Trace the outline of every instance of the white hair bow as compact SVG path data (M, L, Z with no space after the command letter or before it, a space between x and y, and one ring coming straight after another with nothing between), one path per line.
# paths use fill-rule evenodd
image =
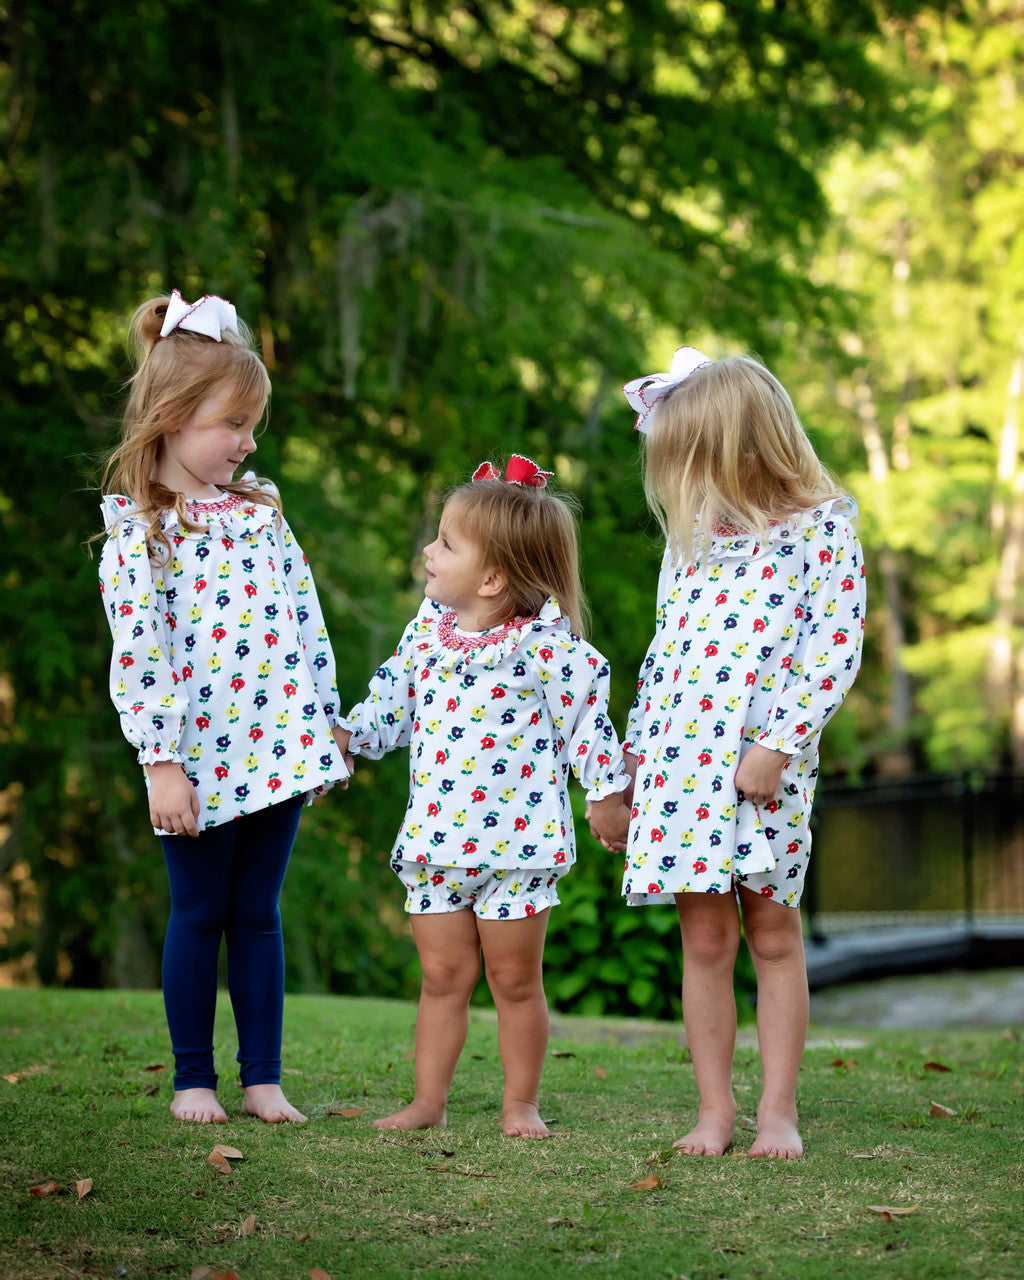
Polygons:
M677 349L674 353L669 372L642 376L623 385L623 392L628 402L638 413L635 429L646 434L648 430L647 420L657 401L670 389L683 381L699 368L712 363L711 359L692 346L684 346Z
M164 338L178 328L207 336L219 342L225 331L238 332L236 309L230 302L215 295L206 295L191 304L184 300L179 290L175 289L171 293L160 334Z

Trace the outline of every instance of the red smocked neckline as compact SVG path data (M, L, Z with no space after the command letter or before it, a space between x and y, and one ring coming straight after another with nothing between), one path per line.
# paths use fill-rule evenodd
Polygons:
M437 628L439 639L445 647L465 652L471 652L477 649L501 643L514 633L520 631L526 626L537 620L536 617L515 618L498 627L476 635L470 635L460 632L457 627L457 615L455 611L448 611L442 615Z
M210 501L200 500L186 500L186 509L191 512L200 512L216 514L225 513L250 504L250 500L238 494L227 494L224 498Z

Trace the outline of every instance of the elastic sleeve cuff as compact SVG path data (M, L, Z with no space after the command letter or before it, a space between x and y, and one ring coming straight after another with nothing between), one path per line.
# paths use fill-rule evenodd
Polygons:
M142 766L152 765L166 762L184 765L184 757L178 752L165 750L157 746L143 746L138 753L138 763Z
M594 801L604 799L611 795L620 793L628 788L631 782L629 773L624 771L614 776L605 779L597 783L584 794L587 801Z

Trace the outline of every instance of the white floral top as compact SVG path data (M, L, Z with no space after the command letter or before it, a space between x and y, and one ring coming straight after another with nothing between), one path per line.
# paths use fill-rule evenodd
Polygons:
M567 786L570 767L585 788L588 799L601 799L628 786L618 740L608 715L609 665L604 657L570 632L556 601L549 600L538 616L478 634L459 632L452 613L443 614L429 601L406 629L395 653L372 677L368 697L345 717L353 735L350 751L375 759L393 749L410 745L410 799L392 854L393 863L418 860L448 867L487 868L569 865L575 860L575 843Z
M306 558L276 508L232 494L217 502L189 504L189 516L203 531L183 531L174 512L167 512L163 527L173 547L169 564L151 561L145 538L147 523L124 496L105 496L102 507L108 534L100 560L101 589L113 638L110 690L127 740L138 749L139 763L180 762L196 790L200 802L199 829L210 828L291 797L323 791L348 775L331 731L338 718L334 659Z

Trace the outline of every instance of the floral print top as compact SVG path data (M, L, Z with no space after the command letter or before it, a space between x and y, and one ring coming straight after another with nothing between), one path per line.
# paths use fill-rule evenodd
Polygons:
M537 617L478 634L459 631L453 612L443 613L430 600L407 628L393 656L373 675L366 700L351 710L344 721L353 732L350 751L375 759L396 748L410 746L410 798L392 854L392 863L418 860L443 866L485 869L569 865L575 860L574 832L567 787L570 768L593 800L624 790L628 782L617 737L608 716L609 666L605 658L569 631L556 600L550 599Z
M852 685L860 666L865 598L862 552L851 522L857 511L853 501L842 497L772 527L764 546L749 534L716 537L704 564L676 565L666 552L658 589L657 628L640 672L637 695L629 718L625 747L639 758L623 888L632 905L669 901L677 891L729 892L734 877L790 905L797 905L810 841L808 822L818 768L818 736ZM734 777L738 760L754 741L790 756L776 799L764 807L738 800Z
M163 528L171 542L172 558L163 565L151 559L146 542L147 523L124 496L108 495L101 503L108 534L100 559L101 589L113 640L110 688L126 739L137 748L139 763L180 762L200 798L199 829L211 828L290 797L323 791L348 775L330 728L338 719L334 659L307 561L287 524L273 507L231 494L216 502L189 504L189 518L201 531L184 530L173 512L166 513Z

